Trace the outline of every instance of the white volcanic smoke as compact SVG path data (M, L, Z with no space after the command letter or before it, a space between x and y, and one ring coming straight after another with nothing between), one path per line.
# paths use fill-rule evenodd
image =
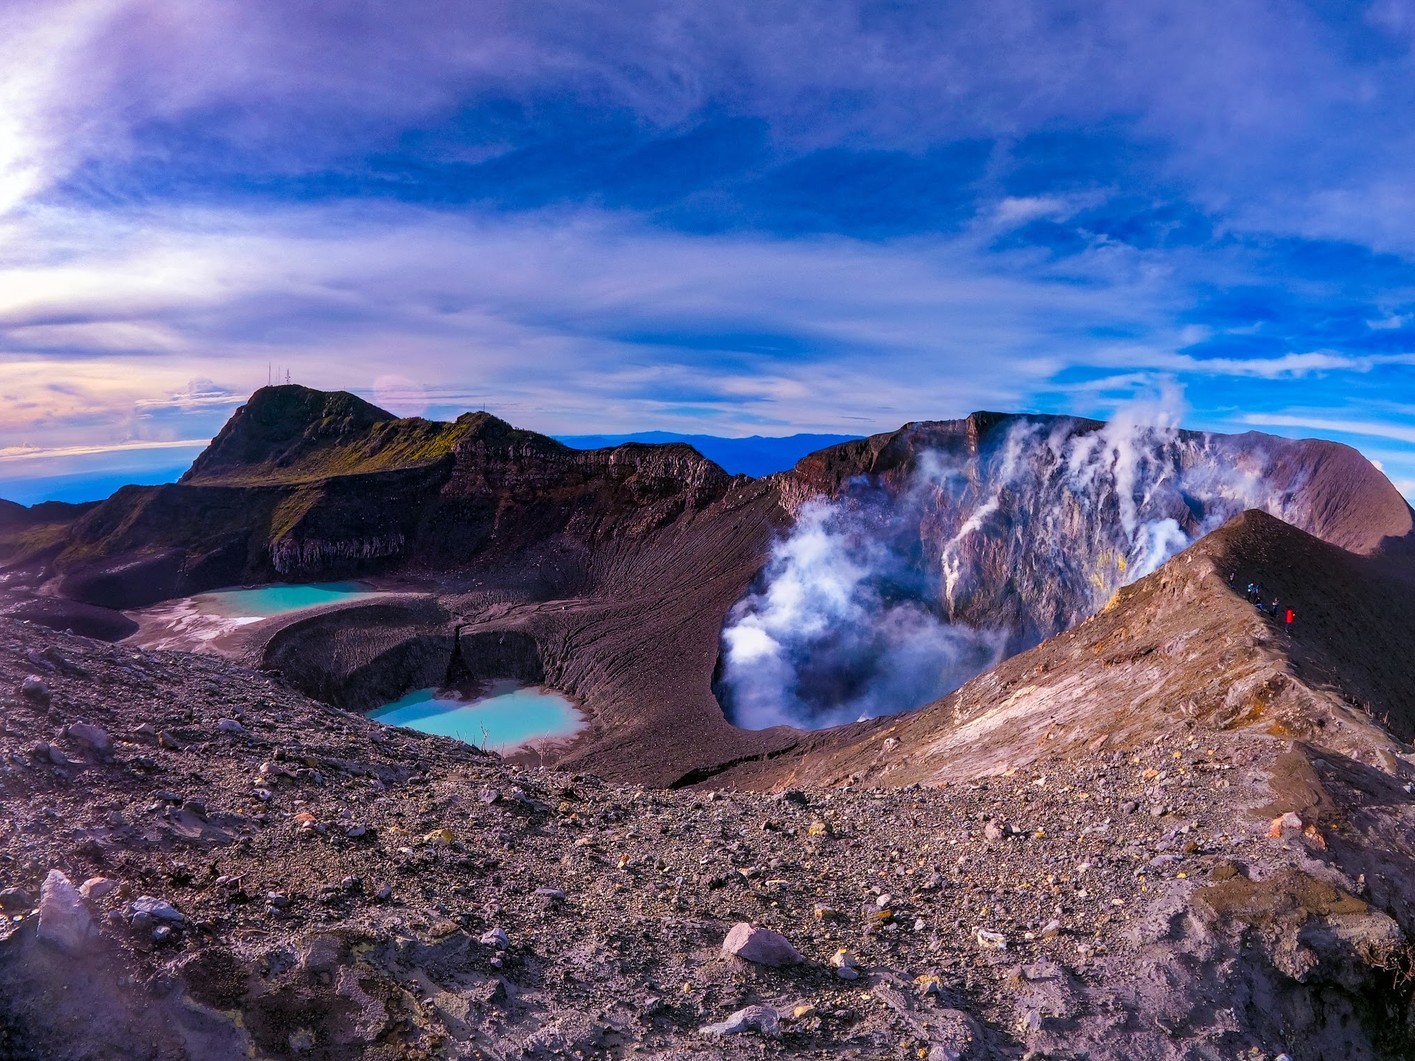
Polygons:
M1150 573L1192 542L1246 508L1264 508L1282 518L1286 500L1263 481L1268 458L1249 441L1178 431L1175 418L1155 409L1126 411L1104 426L1069 419L1017 420L987 436L977 454L968 453L957 435L920 452L901 489L867 478L853 480L838 498L803 505L793 530L778 542L756 589L734 607L725 628L721 693L734 722L751 729L786 723L809 729L908 709L936 698L1010 656L1093 615L1120 586Z
M736 606L724 634L727 683L735 721L752 729L779 724L822 726L903 710L956 686L1001 660L1007 636L948 623L929 606L905 557L892 551L876 522L890 520L887 502L861 504L859 499L837 503L814 502L805 506L791 535L779 543L765 574L765 586Z

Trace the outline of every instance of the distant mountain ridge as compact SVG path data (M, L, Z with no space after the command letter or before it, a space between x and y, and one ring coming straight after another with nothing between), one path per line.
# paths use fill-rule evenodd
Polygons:
M768 436L728 437L703 434L684 434L662 431L647 431L624 434L555 435L556 440L575 449L611 448L626 443L658 444L681 443L689 445L731 474L744 474L756 478L789 470L805 457L822 449L861 439L857 435L800 433L787 436Z
M658 445L677 443L687 444L728 472L757 478L791 469L808 454L864 437L844 434L800 433L788 436L763 436L735 437L655 431L619 434L547 435L574 450L614 448L627 443ZM155 470L103 473L67 473L0 485L0 517L6 505L31 506L57 501L67 503L97 503L127 485L160 486L214 471L220 464L257 466L276 456L281 438L267 436L262 443L248 438L245 443L256 447L252 453L237 453L224 445L200 453L196 469L189 464ZM344 415L332 417L324 430L337 439L339 426L350 428L361 421L364 428L395 417L351 395L339 404ZM425 420L425 441L436 439L448 425ZM282 439L287 447L300 441L308 423L304 423L297 435ZM282 418L277 417L266 426L279 434ZM398 457L411 456L406 445Z

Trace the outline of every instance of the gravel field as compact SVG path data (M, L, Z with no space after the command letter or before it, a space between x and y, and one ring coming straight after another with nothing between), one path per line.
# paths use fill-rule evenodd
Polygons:
M1410 1030L1404 887L1351 873L1379 832L1409 828L1410 797L1396 780L1331 756L1300 772L1290 742L1241 731L1168 740L937 787L746 792L647 789L510 764L457 742L388 728L301 697L261 674L221 659L106 645L5 620L0 625L1 900L9 918L0 947L0 1053L14 1057L862 1057L1246 1057L1403 1056ZM739 957L723 948L737 924L748 940ZM1294 770L1321 794L1291 797ZM1356 803L1386 807L1378 821L1355 812ZM1388 875L1408 852L1383 851Z

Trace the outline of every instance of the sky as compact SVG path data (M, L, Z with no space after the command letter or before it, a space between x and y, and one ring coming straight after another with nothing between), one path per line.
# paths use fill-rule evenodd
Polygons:
M353 391L401 414L447 418L476 407L549 434L662 430L728 435L871 432L988 409L1104 416L1139 397L1182 394L1186 427L1329 438L1355 445L1415 498L1415 1L1087 0L897 3L803 0L552 2L383 0L0 0L0 496L17 496L25 482L159 481L186 464L248 394L271 379Z

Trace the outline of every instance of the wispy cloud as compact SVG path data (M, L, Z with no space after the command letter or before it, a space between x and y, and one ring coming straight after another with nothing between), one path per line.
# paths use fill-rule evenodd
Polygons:
M104 445L59 447L47 449L15 447L0 449L0 462L14 462L42 460L47 462L76 457L145 453L161 450L189 450L206 446L211 439L187 439L161 442L133 442Z
M1255 426L1299 428L1317 433L1365 436L1415 444L1415 427L1387 422L1330 418L1316 416L1251 413L1242 416L1243 421Z
M28 420L35 429L73 404L155 406L126 385L138 379L148 388L166 376L171 393L200 369L229 381L212 394L160 400L186 408L229 405L232 393L264 383L268 362L288 365L303 382L370 390L392 357L403 375L433 395L448 388L533 408L540 427L621 429L664 419L732 429L770 421L793 427L827 426L843 415L875 414L881 427L939 410L1015 402L1063 364L1061 356L1038 355L1049 333L1081 328L1095 317L1139 320L1157 294L1142 283L1095 287L1008 275L987 265L968 241L882 246L839 238L798 242L740 236L694 237L658 232L626 218L586 213L478 222L407 208L370 220L352 211L188 217L183 227L113 226L105 262L83 266L11 257L0 271L0 339L27 332L32 318L47 320L55 341L42 363L34 359L0 370L0 386L24 391L40 365L67 364L84 397L38 397ZM152 329L170 338L162 347L112 356L109 327ZM51 254L69 226L29 228ZM1008 375L978 362L980 352L1007 361ZM156 278L177 271L185 281L169 285ZM54 312L59 289L67 291L60 320Z
M1334 373L1366 373L1378 367L1415 367L1415 354L1351 355L1328 351L1285 354L1277 357L1227 358L1199 358L1172 351L1136 349L1125 353L1120 359L1114 359L1112 355L1102 354L1095 359L1098 364L1129 364L1172 373L1182 372L1217 377L1227 376L1266 380L1299 379L1310 376Z
M207 436L274 363L302 382L357 390L402 411L444 415L476 404L553 432L663 428L731 433L885 427L987 406L1101 414L1162 376L1185 386L1199 422L1240 424L1310 406L1318 382L1331 409L1362 408L1413 388L1415 211L1410 210L1412 27L1400 4L1373 4L1360 15L1218 0L906 5L810 0L794 4L654 2L448 5L440 0L259 5L226 0L10 0L0 21L0 446L61 449ZM1400 414L1383 406L1363 418L1396 434L1363 436L1402 442ZM1415 476L1397 454L1391 474Z

